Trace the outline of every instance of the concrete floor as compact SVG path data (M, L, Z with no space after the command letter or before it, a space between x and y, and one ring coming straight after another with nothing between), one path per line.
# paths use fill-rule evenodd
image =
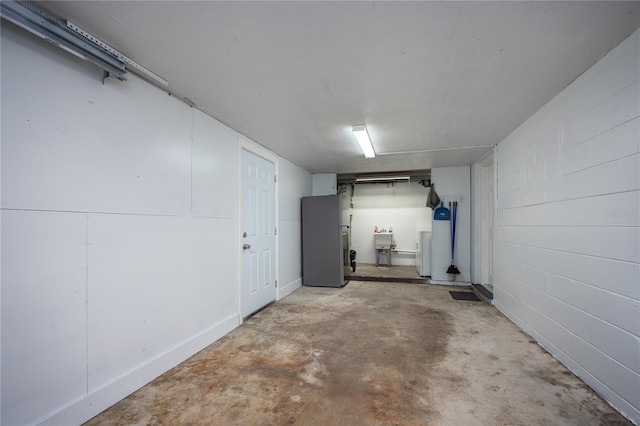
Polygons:
M629 423L525 334L492 307L482 302L453 301L445 287L416 284L353 281L341 289L304 287L255 315L231 333L90 421L89 425L201 424L206 425L476 425L625 425Z

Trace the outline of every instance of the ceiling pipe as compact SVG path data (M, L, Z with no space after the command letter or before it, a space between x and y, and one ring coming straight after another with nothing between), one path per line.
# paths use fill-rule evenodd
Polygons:
M419 153L423 153L443 151L450 151L466 149L492 148L496 146L494 143L490 145L486 145L464 146L453 147L441 148L436 148L421 150L404 151L386 152L381 153L377 151L376 155L380 156L387 155L416 154Z

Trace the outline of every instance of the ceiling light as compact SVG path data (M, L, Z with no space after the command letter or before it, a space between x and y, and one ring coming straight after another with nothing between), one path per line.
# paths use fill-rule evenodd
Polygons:
M406 175L401 175L403 176L386 176L364 177L358 177L356 178L356 182L382 182L395 181L399 181L403 180L410 181L410 176Z
M367 131L365 125L354 125L352 129L355 136L362 150L365 157L368 158L375 158L375 153L372 145Z

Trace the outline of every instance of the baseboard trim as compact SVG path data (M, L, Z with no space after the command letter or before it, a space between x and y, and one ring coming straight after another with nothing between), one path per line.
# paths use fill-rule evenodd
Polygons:
M222 337L240 325L240 320L237 313L219 322L208 329L194 336L170 349L163 354L138 367L115 380L94 391L45 418L36 424L45 425L80 424L85 422L150 382L164 373L187 359Z
M295 280L278 289L278 300L282 299L290 294L294 291L302 286L302 278L299 278Z
M454 286L467 286L465 287L471 286L469 282L454 281L442 280L436 280L430 279L429 284L439 285Z

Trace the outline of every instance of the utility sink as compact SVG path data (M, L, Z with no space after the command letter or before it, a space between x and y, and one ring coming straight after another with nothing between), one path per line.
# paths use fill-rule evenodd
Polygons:
M391 233L375 233L374 236L374 245L377 250L385 249L387 250L391 248L392 244L392 240L393 234Z

